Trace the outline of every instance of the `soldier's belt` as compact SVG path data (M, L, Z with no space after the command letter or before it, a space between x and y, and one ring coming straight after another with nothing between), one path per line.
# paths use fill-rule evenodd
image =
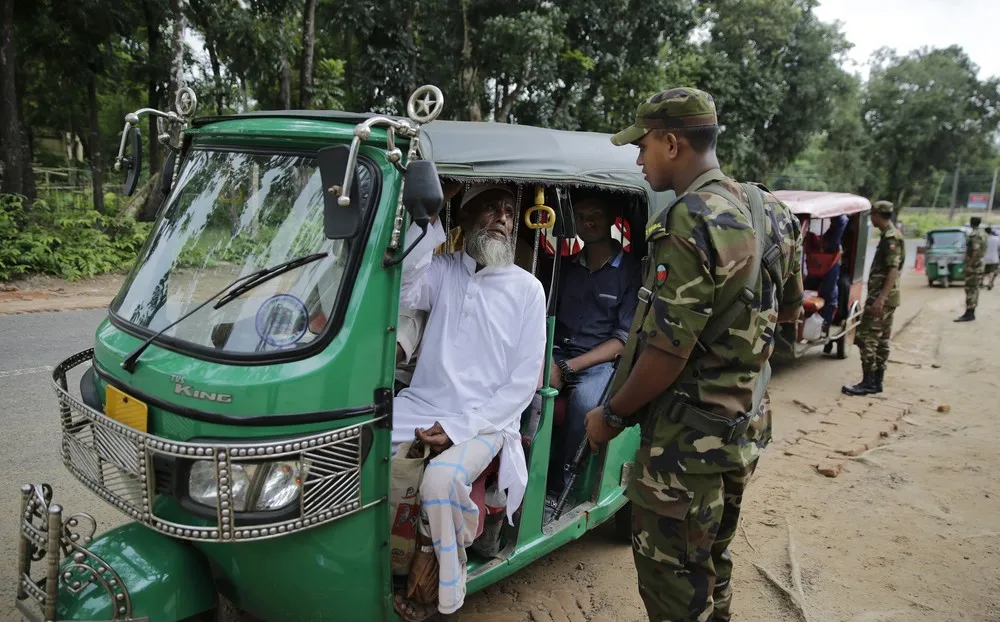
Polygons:
M727 418L689 404L676 397L667 399L652 410L651 419L654 420L658 417L662 416L674 423L679 423L707 435L719 437L726 443L731 443L748 431L754 412L745 413L734 419Z

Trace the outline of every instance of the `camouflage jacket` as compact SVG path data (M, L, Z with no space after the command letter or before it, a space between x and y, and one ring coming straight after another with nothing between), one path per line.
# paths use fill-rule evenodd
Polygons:
M894 266L902 270L905 259L905 243L902 234L890 223L889 228L882 234L871 266L868 283L867 300L870 305L881 293L890 271ZM886 299L886 306L895 308L900 305L899 277L898 277Z
M969 235L967 239L965 263L965 271L973 274L985 271L985 256L987 248L987 241L985 232L979 229L975 229Z
M802 305L801 254L801 233L798 221L772 194L764 193L768 236L782 248L783 299L777 300L777 289L762 268L755 287L756 300L705 353L695 347L700 334L713 313L713 301L725 300L745 286L756 251L756 239L750 220L749 202L742 187L715 168L698 178L673 206L656 217L646 232L652 248L649 269L656 271L658 288L640 334L644 347L652 346L689 361L678 379L666 393L649 405L652 412L660 400L672 399L675 394L695 407L732 419L751 410L755 383L774 346L774 335L779 310ZM745 435L728 443L663 417L644 417L642 441L636 457L636 468L628 493L633 501L654 511L671 473L711 473L737 469L752 463L770 440L770 411L766 406L758 411ZM724 197L702 190L713 181L743 200L743 209L729 203Z

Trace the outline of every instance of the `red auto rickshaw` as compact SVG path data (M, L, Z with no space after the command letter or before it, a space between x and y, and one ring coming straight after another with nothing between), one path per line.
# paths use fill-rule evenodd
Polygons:
M837 358L845 359L863 310L862 300L869 232L870 200L848 193L782 190L773 193L800 219L803 237L803 278L805 289L802 316L793 324L782 324L776 334L777 345L775 351L779 356L798 358L813 348L822 346L825 354L831 354L835 346Z

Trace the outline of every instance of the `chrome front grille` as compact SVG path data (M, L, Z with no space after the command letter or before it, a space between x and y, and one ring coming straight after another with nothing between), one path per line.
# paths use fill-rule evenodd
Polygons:
M109 418L83 403L68 392L66 377L68 371L91 360L93 349L73 355L54 369L53 378L60 409L62 429L62 457L67 468L85 485L102 498L135 520L169 536L193 540L226 541L263 539L317 526L354 513L379 501L362 506L360 473L363 460L362 433L364 427L375 424L381 417L335 431L278 441L243 443L173 442L135 430ZM303 476L297 513L292 518L263 524L241 525L239 513L235 512L229 478L234 463L293 459L301 464ZM215 509L205 508L216 517L214 525L176 523L156 514L152 502L156 495L169 492L178 474L172 466L178 459L211 461L220 487Z

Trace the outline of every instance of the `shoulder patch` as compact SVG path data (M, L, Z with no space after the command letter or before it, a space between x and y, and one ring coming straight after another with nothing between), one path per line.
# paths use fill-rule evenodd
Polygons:
M658 264L656 267L656 282L657 286L662 286L666 281L669 275L669 268L664 264Z

